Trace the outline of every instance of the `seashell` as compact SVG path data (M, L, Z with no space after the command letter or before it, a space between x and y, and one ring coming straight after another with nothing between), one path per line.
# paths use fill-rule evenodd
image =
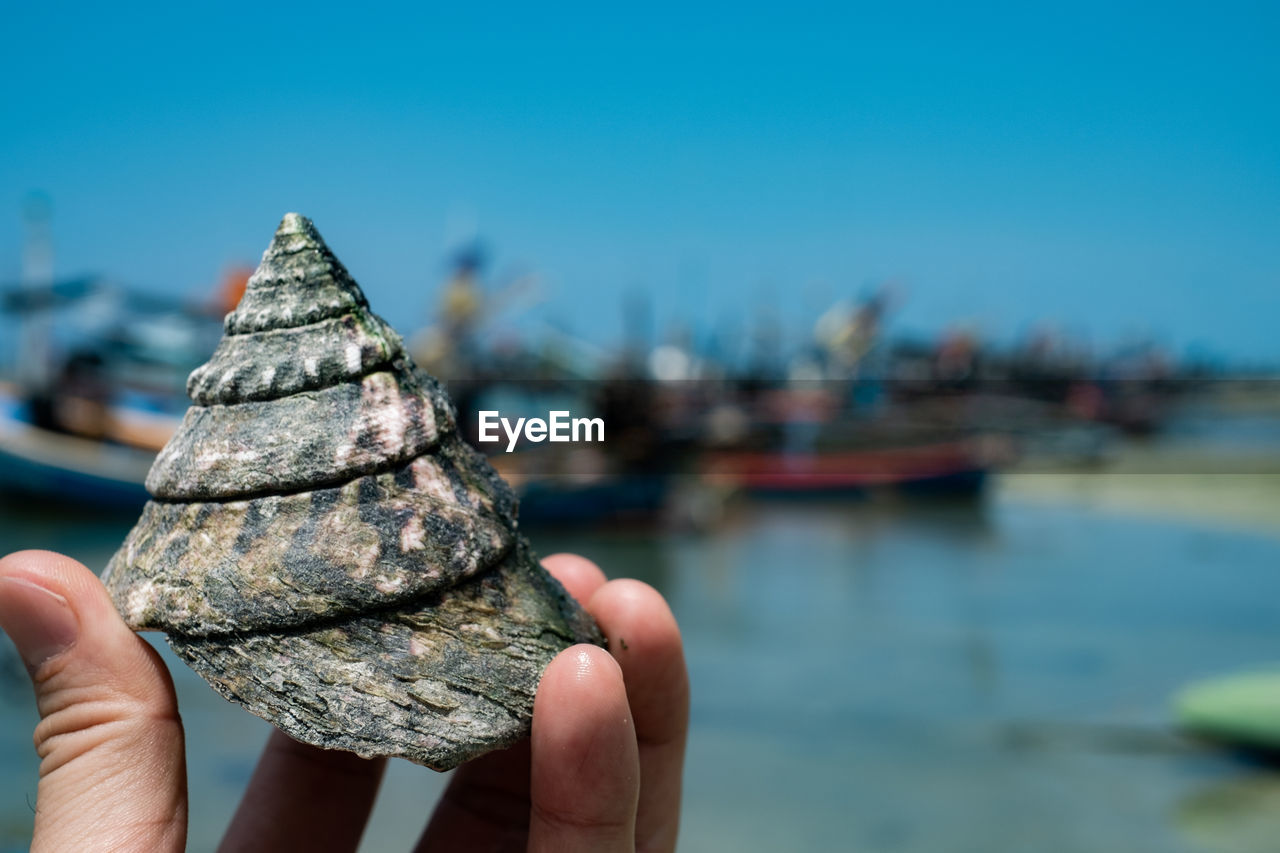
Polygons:
M438 382L415 368L398 335L370 310L361 290L306 218L285 215L210 361L191 373L187 388L194 404L151 468L146 485L153 497L102 576L121 614L135 630L163 630L176 653L221 693L305 743L372 756L394 754L442 771L490 750L507 746L528 732L538 678L555 653L576 642L604 642L595 624L542 568L518 531L514 493L481 456L457 435L453 407Z

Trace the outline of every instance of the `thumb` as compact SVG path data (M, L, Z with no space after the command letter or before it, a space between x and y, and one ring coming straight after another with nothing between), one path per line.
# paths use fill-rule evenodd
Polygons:
M41 761L32 850L180 851L186 843L186 792L183 735L172 683L160 658L150 646L125 626L97 577L77 561L51 552L25 551L0 559L0 625L13 641L31 675L40 716L33 740Z

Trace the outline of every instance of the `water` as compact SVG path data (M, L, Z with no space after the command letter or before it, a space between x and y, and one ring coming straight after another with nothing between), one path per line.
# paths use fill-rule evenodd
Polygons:
M684 630L694 691L682 850L1036 851L1259 851L1272 849L1280 827L1280 784L1270 770L1182 742L1168 730L1168 697L1188 680L1280 658L1280 539L1062 507L999 501L980 507L758 505L742 507L710 534L656 537L641 531L535 534L540 551L574 550L593 558L611 574L644 578L666 594ZM192 851L213 848L267 735L267 725L222 700L166 651L188 728ZM0 849L25 849L37 772L29 737L35 718L26 684L17 684L0 704ZM56 514L49 510L12 508L0 520L0 550L52 546L100 568L132 520ZM364 849L406 849L416 836L445 777L394 761Z

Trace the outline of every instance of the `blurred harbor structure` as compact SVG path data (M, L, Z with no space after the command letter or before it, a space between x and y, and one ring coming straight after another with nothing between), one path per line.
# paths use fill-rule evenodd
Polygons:
M533 417L558 409L604 420L607 435L601 444L564 446L521 440L514 453L478 444L525 496L525 520L564 524L657 519L698 526L715 520L725 501L742 494L850 498L885 495L978 498L997 471L1098 475L1112 465L1135 472L1174 474L1179 463L1213 469L1222 459L1152 453L1149 439L1186 414L1251 406L1269 418L1280 406L1269 376L1227 378L1202 365L1181 365L1153 344L1134 343L1107 355L1042 329L1011 348L995 348L959 326L933 340L894 337L888 329L901 292L891 283L834 304L814 320L812 336L785 347L769 314L762 313L746 352L728 352L722 341L677 330L654 342L645 328L607 351L550 328L540 342L494 337L489 320L536 288L536 278L525 274L499 286L486 282L488 253L474 240L452 254L432 326L404 332L421 367L448 383L465 434L475 442L480 409ZM96 277L54 279L47 204L37 200L28 209L28 245L23 280L4 289L0 307L16 329L8 379L0 388L0 463L5 491L39 493L54 500L138 505L145 497L141 484L150 459L172 432L186 407L184 377L210 354L220 334L219 319L237 300L249 271L234 268L213 292L184 299L141 294ZM624 307L636 328L647 306L633 298Z
M667 594L685 631L696 691L684 837L690 850L836 849L853 837L864 850L998 850L1269 851L1280 775L1181 733L1168 700L1188 682L1258 663L1280 639L1273 606L1280 527L1280 385L1273 374L1182 363L1148 343L1103 353L1046 330L997 348L959 325L931 339L893 333L894 310L905 296L891 283L828 306L801 340L787 340L775 315L762 311L747 335L698 335L689 325L657 333L644 295L624 299L630 333L610 350L549 327L526 340L495 332L494 315L535 297L541 285L531 274L490 278L485 249L477 242L451 254L429 327L401 329L421 366L447 382L463 428L474 440L480 409L539 418L556 409L605 420L604 443L479 445L522 496L520 519L541 550L580 550L614 574L639 576ZM160 299L97 277L57 278L50 254L34 251L33 271L0 291L6 369L0 382L0 549L56 545L99 569L144 501L147 468L186 410L185 376L211 354L246 275L235 268L207 293ZM169 655L192 737L193 849L211 848L245 781L265 726L225 703ZM441 780L396 764L367 848L413 843L420 804L438 791ZM1233 734L1257 715L1211 682L1196 730ZM0 815L0 850L20 849L30 827L25 806ZM0 748L29 752L29 710L23 705L9 739ZM19 694L20 668L0 655L0 684ZM1273 677L1246 699L1275 696ZM7 799L22 803L17 773Z

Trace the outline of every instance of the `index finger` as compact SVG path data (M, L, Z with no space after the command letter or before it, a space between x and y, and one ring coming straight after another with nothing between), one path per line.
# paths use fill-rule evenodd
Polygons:
M591 645L576 645L560 653L546 669L536 695L531 742L530 808L528 851L564 853L619 853L635 849L636 806L640 781L636 739L620 668L605 650Z
M682 773L689 717L690 692L680 633L673 615L659 592L640 581L626 579L609 582L597 590L587 605L609 641L609 650L622 669L639 747L641 786L636 823L636 849L640 851L674 851L679 827Z
M568 553L555 553L541 560L541 564L566 590L574 598L585 608L595 592L606 583L605 573L592 561L579 555Z
M506 849L523 848L529 825L530 799L530 744L525 741L507 749L482 756L458 768L418 842L416 851L463 849ZM606 581L603 571L590 560L573 554L559 553L543 558L542 565L575 599L584 605Z

